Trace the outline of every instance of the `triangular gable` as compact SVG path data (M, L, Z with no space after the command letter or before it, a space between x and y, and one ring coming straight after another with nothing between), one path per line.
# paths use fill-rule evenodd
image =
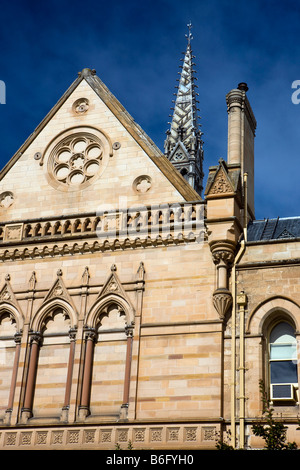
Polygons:
M75 312L77 310L76 309L71 298L62 278L62 271L58 270L57 274L57 278L50 289L49 290L43 301L43 305L50 301L54 299L61 299L67 301L73 308Z
M20 313L21 311L20 306L17 300L10 283L10 277L8 274L5 279L5 282L0 292L0 303L4 302L11 305L16 308Z
M112 265L111 270L111 272L101 290L98 296L97 300L102 299L107 296L113 294L121 297L128 302L129 305L131 305L131 302L127 295L121 282L116 272L117 268L116 269L116 265Z
M169 159L170 162L182 163L189 162L189 158L187 152L187 151L184 145L180 140L175 146L174 149L173 149Z
M188 201L201 200L200 196L187 182L140 127L99 78L95 75L95 71L88 69L83 70L69 88L34 131L5 166L0 173L0 182L12 167L24 153L37 137L84 79L93 90L101 99L147 155L184 199Z
M240 168L228 168L228 167L223 159L220 159L218 167L210 168L210 173L208 178L205 192L206 196L212 196L226 194L230 195L236 193L240 185Z

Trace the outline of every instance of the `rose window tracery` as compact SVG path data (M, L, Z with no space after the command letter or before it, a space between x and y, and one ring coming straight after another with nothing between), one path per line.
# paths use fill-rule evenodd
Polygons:
M100 175L104 170L112 153L109 143L103 134L95 129L95 132L86 132L87 128L81 130L78 128L71 131L65 136L55 140L46 152L47 164L47 172L50 178L49 182L57 188L65 190L72 190L81 189L91 182L94 178Z
M102 158L102 149L100 143L92 136L86 136L76 135L65 139L59 144L57 149L55 149L53 173L57 180L62 183L73 185L77 185L82 183L96 175L100 167Z

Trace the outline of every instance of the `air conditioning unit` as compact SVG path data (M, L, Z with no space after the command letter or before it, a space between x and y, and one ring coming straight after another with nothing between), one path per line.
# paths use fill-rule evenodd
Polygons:
M295 389L294 385L289 383L289 384L284 383L282 384L271 384L271 399L272 401L276 401L280 400L285 401L289 400L289 401L293 400L294 401L296 399L295 394Z

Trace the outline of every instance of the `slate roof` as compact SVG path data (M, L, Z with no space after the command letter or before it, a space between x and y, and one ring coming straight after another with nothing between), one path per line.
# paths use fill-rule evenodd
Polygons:
M279 240L282 239L295 239L300 238L300 217L293 217L289 218L276 218L260 220L255 220L249 223L248 227L247 236L248 242L255 241Z

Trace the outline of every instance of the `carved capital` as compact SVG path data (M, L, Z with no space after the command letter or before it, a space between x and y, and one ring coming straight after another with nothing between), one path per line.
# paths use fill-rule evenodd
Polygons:
M218 313L221 320L224 320L225 316L229 309L232 303L232 296L229 290L227 289L218 289L214 292L213 297L213 303Z
M70 341L75 341L77 333L77 329L75 326L74 328L70 328L69 333L69 335Z
M40 345L42 341L42 334L40 332L36 331L30 333L30 343L32 344L36 343L34 344Z
M212 254L214 263L218 265L221 261L227 266L231 265L234 259L234 255L231 251L223 250L217 250L219 251L214 251Z
M235 248L235 244L229 241L225 240L219 240L221 241L213 242L210 247L212 254L213 260L215 264L219 264L221 261L228 267L231 265L234 260Z
M87 328L85 332L85 337L86 341L91 340L89 341L96 342L97 340L97 334L96 330L92 328Z
M20 344L21 343L22 335L22 331L18 332L14 335L14 340L16 344Z
M130 325L127 325L125 328L125 332L126 336L132 338L133 336L133 332L134 324Z

